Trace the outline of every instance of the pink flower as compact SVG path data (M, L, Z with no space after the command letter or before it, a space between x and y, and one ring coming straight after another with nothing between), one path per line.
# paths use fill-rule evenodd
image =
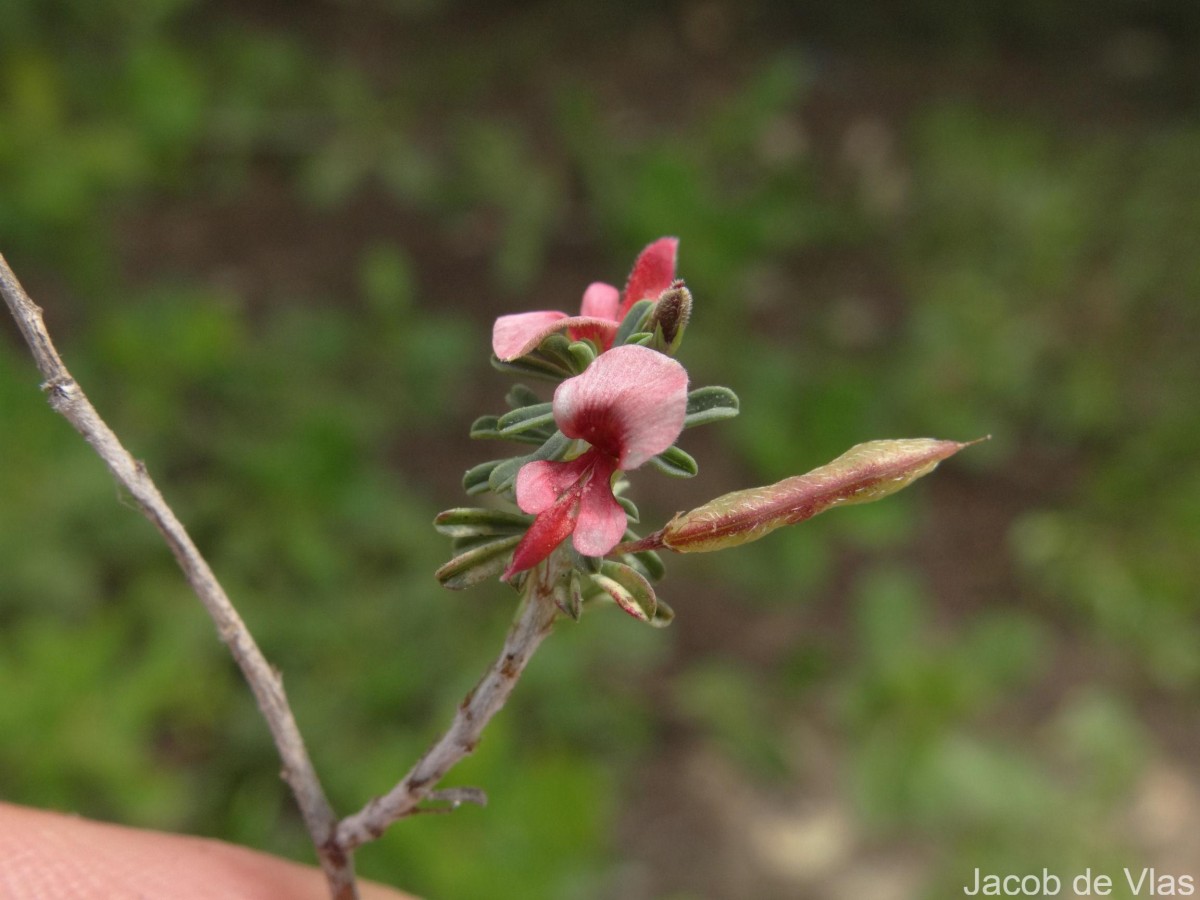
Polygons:
M538 516L516 548L504 580L543 561L569 535L576 550L586 556L603 556L619 543L627 526L626 514L612 493L611 480L615 471L635 469L673 444L683 428L687 402L687 373L681 365L669 357L639 345L625 345L601 354L582 374L563 381L554 392L553 409L556 422L566 436L586 441L591 447L571 461L533 461L520 468L515 484L517 504L523 511Z
M584 292L579 316L571 316L559 311L538 311L501 316L496 320L493 331L493 352L501 361L510 361L529 353L551 334L566 329L573 340L593 339L601 352L610 348L620 322L635 303L643 299L655 299L674 282L678 238L664 237L648 245L637 258L623 293L611 285L599 282L592 283Z

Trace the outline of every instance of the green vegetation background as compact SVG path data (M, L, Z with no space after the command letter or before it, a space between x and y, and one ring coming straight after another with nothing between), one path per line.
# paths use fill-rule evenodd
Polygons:
M663 591L679 618L663 633L603 609L559 629L478 751L451 779L487 788L490 807L406 821L360 855L361 873L437 898L957 896L973 870L1119 873L1125 865L1199 878L1200 516L1200 354L1200 16L1192 3L900 4L567 3L487 6L444 0L201 3L196 0L10 0L0 5L0 248L42 306L69 365L126 444L146 462L280 669L336 808L346 813L391 785L432 738L497 649L514 597L500 585L449 595L431 577L448 550L429 525L435 511L461 503L460 474L492 449L467 441L470 420L500 408L507 381L486 366L490 320L506 311L574 307L588 281L620 282L638 248L673 233L697 306L683 357L697 383L730 384L744 401L740 419L687 437L702 473L689 483L641 473L634 484L649 522L721 492L810 469L866 438L994 436L909 491L877 506L842 510L728 555L671 559ZM0 797L134 824L214 835L308 860L307 844L254 705L164 549L76 435L48 410L14 328L0 324Z

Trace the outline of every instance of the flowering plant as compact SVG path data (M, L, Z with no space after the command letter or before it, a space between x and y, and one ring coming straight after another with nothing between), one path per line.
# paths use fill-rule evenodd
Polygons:
M493 332L494 364L500 369L558 382L550 402L520 383L507 392L508 412L475 420L471 436L532 445L528 454L488 461L467 470L463 483L468 495L492 494L500 505L447 510L436 517L435 526L452 539L455 556L436 572L441 584L459 590L496 575L521 592L521 601L498 658L460 704L448 729L389 791L368 801L358 812L339 818L327 799L288 703L279 672L269 664L209 566L141 463L134 459L99 415L59 357L37 308L0 255L0 291L37 363L50 404L82 434L166 541L251 687L283 761L282 774L292 788L334 900L358 898L353 853L406 815L486 800L476 787L438 788L449 769L474 749L486 724L502 708L529 660L561 614L578 620L585 605L608 599L639 620L662 626L674 615L651 586L665 571L657 551L696 552L735 546L838 505L877 500L908 485L966 444L928 439L864 442L819 469L770 485L726 494L674 518L643 538L631 529L640 522L625 473L646 465L680 478L697 474L697 462L675 443L685 428L737 415L739 399L726 387L689 388L687 372L675 358L691 314L692 296L674 272L678 240L664 237L643 250L623 291L599 282L586 288L579 317L547 310L500 317Z
M665 571L657 550L691 552L720 549L754 540L783 525L802 521L833 506L877 500L911 483L966 444L928 439L870 442L858 445L826 466L772 485L730 493L676 517L643 539L631 529L640 521L636 505L624 495L629 485L624 473L648 464L670 475L687 478L698 473L695 459L674 444L685 428L737 415L740 401L729 388L712 386L689 390L687 371L674 359L691 315L692 295L675 273L678 239L666 236L650 244L637 258L624 291L597 281L584 290L580 316L543 310L502 316L493 326L493 363L500 369L559 382L551 402L542 402L531 389L518 383L506 395L511 410L499 416L483 416L472 425L472 437L509 440L535 445L532 453L483 463L467 471L463 482L468 495L490 493L518 509L456 508L439 514L434 525L453 540L456 555L436 572L444 586L458 590L495 575L520 589L529 584L550 594L559 610L578 620L585 602L606 597L635 617L655 625L666 625L674 615L651 586ZM529 572L544 569L543 577L530 581Z

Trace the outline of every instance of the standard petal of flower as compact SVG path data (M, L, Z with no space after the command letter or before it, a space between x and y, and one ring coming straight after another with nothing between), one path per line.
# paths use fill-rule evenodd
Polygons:
M575 549L585 556L604 556L619 543L625 532L627 525L627 514L614 497L611 488L611 477L616 468L615 460L597 454L591 478L583 490L578 516L572 538Z
M655 299L672 284L675 278L676 258L679 239L674 237L664 237L648 245L637 258L626 285L616 319L623 318L633 304L645 298Z
M499 317L494 324L492 341L493 351L498 358L504 361L515 359L531 351L548 335L563 326L562 320L569 318L566 314L558 311L537 311L507 315Z
M537 514L554 504L560 495L575 483L591 461L586 454L571 462L547 461L531 461L520 468L515 483L515 493L518 506L526 513Z
M553 405L555 419L563 433L572 438L581 438L616 459L623 470L636 468L672 445L682 429L687 405L687 373L680 364L665 355L638 345L626 345L601 354L584 373L561 383L555 393Z
M615 286L600 282L593 282L585 291L582 300L580 314L585 317L593 317L616 321L618 309L621 301L620 293Z
M582 316L572 317L557 311L539 311L502 316L496 320L493 330L493 352L501 361L511 361L532 352L545 338L557 332L570 329L573 338L594 337L601 346L607 346L616 330L617 324L606 319Z

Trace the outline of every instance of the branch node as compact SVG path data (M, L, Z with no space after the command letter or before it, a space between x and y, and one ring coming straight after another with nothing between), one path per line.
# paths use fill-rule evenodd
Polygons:
M455 811L465 804L470 804L486 808L488 801L486 792L479 788L473 787L458 787L435 791L427 796L425 803L410 810L410 815L430 813L435 814L443 814Z
M53 406L69 401L77 386L73 378L66 376L58 376L41 383L41 390L49 396L50 401Z

